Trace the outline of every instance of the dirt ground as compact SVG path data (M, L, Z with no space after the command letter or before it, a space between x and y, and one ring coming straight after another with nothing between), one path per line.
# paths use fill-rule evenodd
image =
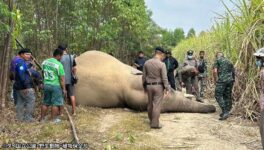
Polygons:
M106 109L86 107L78 107L77 116L73 118L76 125L78 135L81 143L88 143L90 149L104 149L108 150L115 149L147 149L154 149L199 150L261 150L260 137L257 124L246 120L239 119L238 117L232 116L225 121L219 121L218 112L211 114L170 113L162 114L160 118L161 122L164 126L161 130L149 129L149 123L146 112L135 112L128 109ZM15 115L12 109L10 112L4 114L5 119L0 122L0 146L4 143L13 143L20 142L27 143L31 142L38 143L44 142L49 143L60 142L72 142L70 126L65 115L63 117L63 122L58 125L50 122L42 123L37 122L29 123L20 123L13 121Z
M95 149L102 147L108 149L112 148L113 149L172 149L195 150L254 150L261 149L259 131L258 133L258 128L255 123L241 120L235 117L232 117L225 121L218 121L218 113L210 114L201 114L179 113L172 113L162 114L160 120L164 126L161 130L149 129L148 123L147 114L143 112L139 113L132 112L122 109L103 109L105 110L100 110L103 116L99 117L98 130L98 134L103 137L102 143L96 143L92 142L90 146ZM90 136L82 132L78 134L83 141L89 142L89 140L84 137ZM136 140L133 142L129 142L129 133L133 135ZM130 118L134 122L127 122ZM117 136L121 136L120 140Z

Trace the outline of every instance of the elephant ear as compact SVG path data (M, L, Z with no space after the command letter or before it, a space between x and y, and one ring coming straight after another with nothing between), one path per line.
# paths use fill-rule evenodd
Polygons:
M131 74L136 75L143 75L143 72L138 70L134 68L131 68Z

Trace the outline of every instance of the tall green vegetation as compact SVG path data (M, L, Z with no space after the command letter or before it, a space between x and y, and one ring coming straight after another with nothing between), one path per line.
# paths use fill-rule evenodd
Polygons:
M193 49L197 52L200 50L205 50L208 58L210 62L214 62L214 53L219 50L224 52L225 54L235 65L237 73L237 78L233 92L234 97L235 101L234 113L236 113L254 119L257 115L259 111L258 103L259 95L258 97L259 85L257 71L255 65L255 59L252 54L259 48L264 46L264 0L254 0L250 1L244 0L238 0L236 1L230 0L234 5L236 7L235 11L227 7L223 1L223 4L226 9L226 13L220 16L221 19L216 21L210 32L204 33L199 36L190 38L180 43L175 49L174 53L177 53L182 59L185 55L185 51L189 49Z
M106 52L112 52L117 57L126 62L129 62L129 58L136 51L150 49L150 44L157 33L153 32L157 27L150 18L151 14L147 9L144 0L80 0L76 1L70 0L54 0L50 1L44 0L39 0L35 1L29 0L17 0L17 6L22 14L22 30L20 36L25 45L33 50L36 55L46 56L51 54L56 45L62 42L68 43L71 49L77 53L81 53L88 50L98 50Z

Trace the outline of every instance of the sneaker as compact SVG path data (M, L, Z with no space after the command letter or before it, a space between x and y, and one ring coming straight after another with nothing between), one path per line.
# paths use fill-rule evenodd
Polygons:
M61 122L61 119L57 118L53 120L53 123L58 124Z
M75 112L71 114L73 115L72 116L76 117L74 116L76 116L76 112Z

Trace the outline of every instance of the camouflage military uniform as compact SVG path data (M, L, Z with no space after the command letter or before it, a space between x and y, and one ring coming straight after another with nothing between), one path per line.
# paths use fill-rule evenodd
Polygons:
M234 68L232 63L227 59L223 57L221 57L217 59L214 64L214 68L217 68L218 78L216 85L215 92L215 97L223 113L229 112L231 110L232 106L232 91L234 80Z
M206 64L205 65L205 69L204 67L205 71L206 72L200 73L198 75L198 79L199 89L199 93L200 97L204 97L204 92L206 85L207 70L207 61L204 59L200 59L198 63L199 63L199 65L202 63Z

